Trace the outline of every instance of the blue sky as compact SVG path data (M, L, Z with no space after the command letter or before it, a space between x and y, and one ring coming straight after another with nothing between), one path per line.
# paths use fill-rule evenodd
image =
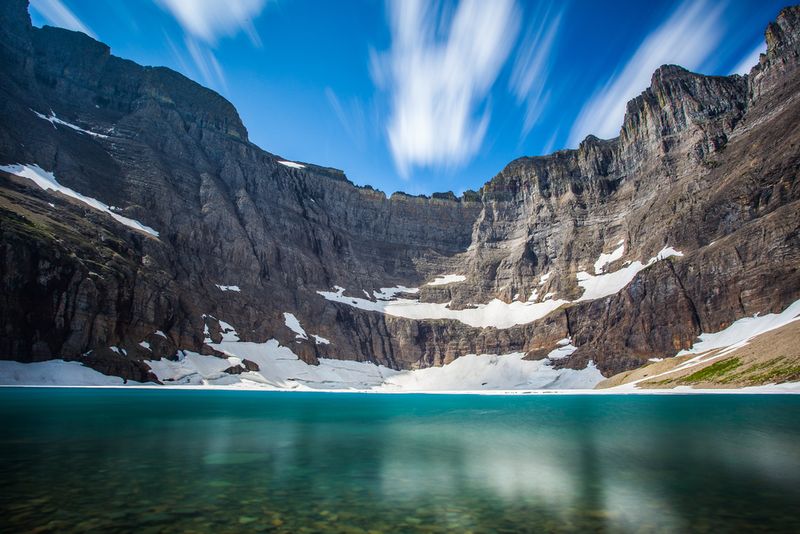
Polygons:
M767 0L602 1L526 2L521 0L397 1L340 0L31 0L32 23L78 29L110 45L114 54L147 65L165 65L221 93L236 106L255 144L285 158L343 169L356 184L369 184L388 193L399 190L414 194L478 188L514 159L574 147L590 132L605 138L617 136L627 101L647 87L653 70L663 63L675 63L705 74L723 75L747 72L763 48L763 30L786 2Z

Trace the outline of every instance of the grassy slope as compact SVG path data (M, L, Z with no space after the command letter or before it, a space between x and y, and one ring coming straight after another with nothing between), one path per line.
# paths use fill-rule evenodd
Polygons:
M642 388L668 389L678 386L689 386L702 389L723 388L734 388L800 381L800 320L789 324L756 337L746 345L721 357L716 357L722 350L709 351L701 363L687 368L669 372L680 364L698 356L694 355L671 358L631 371L616 375L600 383L597 388L613 387L649 377L661 376L640 382L636 385Z

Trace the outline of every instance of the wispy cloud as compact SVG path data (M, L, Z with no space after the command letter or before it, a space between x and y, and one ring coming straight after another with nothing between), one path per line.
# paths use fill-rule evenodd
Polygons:
M518 105L525 104L526 111L521 134L522 139L526 136L534 126L546 104L549 96L545 91L550 69L550 60L553 46L561 21L561 12L555 13L552 4L548 4L536 11L531 18L537 21L527 32L518 48L513 67L509 87L516 100Z
M513 0L462 0L456 8L414 0L400 0L388 4L392 42L391 49L383 54L372 53L371 70L375 85L389 93L391 110L387 128L390 149L401 176L408 176L411 167L439 166L450 167L465 163L481 146L490 118L487 96L510 52L518 31L518 9Z
M185 33L184 43L195 68L205 84L227 92L227 83L223 69L212 49L221 37L234 35L241 31L245 32L254 46L260 47L262 43L253 22L265 6L267 0L155 0L162 8L171 13ZM181 63L184 61L172 42L167 40Z
M360 101L355 99L346 104L341 101L332 88L326 86L325 91L326 97L337 119L358 150L365 150L367 145L367 120L364 108Z
M227 92L227 85L224 73L220 65L212 51L208 48L200 44L195 40L186 35L185 42L186 48L194 64L201 76L203 80L207 85L221 88Z
M722 38L721 17L726 4L714 2L685 0L666 21L645 39L621 71L600 88L580 112L570 132L569 141L570 146L576 146L588 133L604 138L616 136L622 123L627 102L648 87L653 72L662 64L673 63L694 70L699 69L711 56Z
M96 39L96 34L84 23L60 0L31 0L30 6L51 25L68 29L82 32Z
M743 58L740 61L730 74L739 74L743 75L749 73L753 66L757 64L762 53L766 53L766 43L762 41L750 52Z
M260 46L261 42L253 22L263 9L267 0L155 0L172 14L187 34L213 45L222 36L232 36L243 30L255 46Z

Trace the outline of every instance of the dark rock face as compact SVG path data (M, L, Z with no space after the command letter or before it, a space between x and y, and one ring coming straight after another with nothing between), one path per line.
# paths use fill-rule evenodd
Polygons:
M399 369L441 365L467 353L527 352L531 358L542 357L560 338L571 336L579 350L559 364L581 369L591 359L608 375L689 347L699 333L719 330L742 316L781 310L800 296L800 185L800 76L798 72L800 8L786 8L766 31L768 52L748 76L708 77L665 65L654 74L651 87L629 103L620 136L608 141L589 136L578 149L514 161L480 190L457 198L449 192L421 198L353 186L340 171L308 164L296 169L252 144L235 109L227 100L168 69L143 67L111 55L108 47L82 34L54 28L32 29L24 0L8 0L0 8L0 164L35 163L54 174L62 184L118 208L118 213L158 230L158 238L124 227L104 213L44 191L17 177L0 172L0 357L32 362L53 358L78 359L102 372L137 380L153 378L141 360L171 356L179 349L215 354L204 341L205 314L233 324L243 341L277 339L311 364L321 357L371 361ZM340 285L351 295L395 285L419 287L423 302L449 302L454 310L496 298L507 302L536 290L573 301L582 294L575 277L623 240L625 256L609 266L614 271L627 261L646 260L668 245L684 253L643 270L622 291L602 299L565 305L541 320L508 328L474 328L453 320L409 320L329 302L316 293ZM294 313L307 331L329 338L330 345L297 340L284 323L283 312ZM106 137L93 136L37 118L33 111L59 118ZM422 285L445 273L462 273L466 282L439 286ZM246 361L226 372L240 373L256 364ZM219 341L219 325L209 322L210 337ZM241 291L221 291L218 286L237 285Z

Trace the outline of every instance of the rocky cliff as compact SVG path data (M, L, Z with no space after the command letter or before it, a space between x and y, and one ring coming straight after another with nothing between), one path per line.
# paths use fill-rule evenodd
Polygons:
M766 31L768 50L748 76L708 77L673 66L660 67L647 90L629 103L620 136L607 141L590 136L577 149L513 161L476 194L414 197L354 186L340 170L286 161L255 146L230 102L169 69L144 67L112 55L107 46L77 32L31 26L25 0L9 0L0 7L0 189L0 358L29 362L58 358L80 361L104 373L140 380L155 379L145 361L175 357L178 350L221 355L214 346L229 323L243 341L275 340L312 365L322 358L369 361L399 370L441 365L467 354L525 352L530 359L542 358L566 337L578 348L554 365L578 369L592 362L606 375L637 368L653 357L668 357L691 345L699 333L718 331L742 316L779 311L800 297L799 83L800 8L786 8ZM18 166L35 166L61 186L109 207L105 212L72 197L36 186ZM298 336L288 325L287 312L315 336ZM121 218L152 230L148 232L120 223Z

